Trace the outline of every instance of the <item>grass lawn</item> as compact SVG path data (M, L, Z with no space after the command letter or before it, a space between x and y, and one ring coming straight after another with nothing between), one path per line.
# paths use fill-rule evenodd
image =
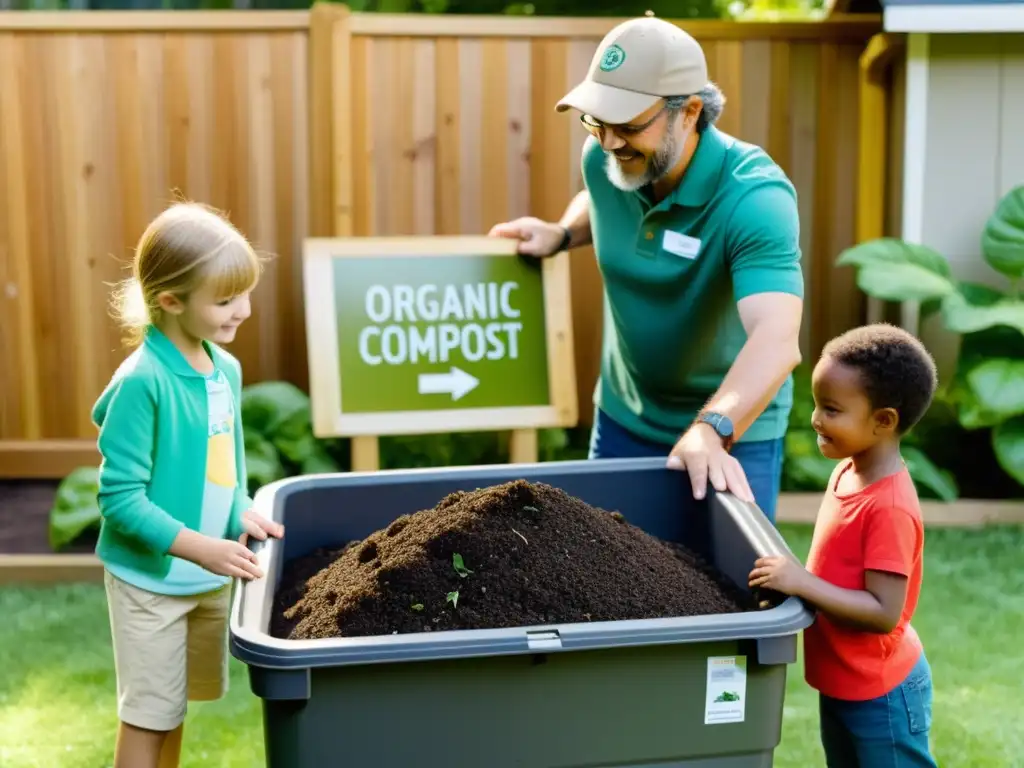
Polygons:
M1020 695L1024 658L1018 644L1024 635L1024 571L1019 563L1024 546L1024 528L992 528L984 530L930 530L927 537L924 591L915 624L926 645L935 676L933 743L940 767L1003 768L1017 764L1024 753L1024 701ZM116 724L115 686L104 595L101 586L84 585L52 588L0 590L0 766L7 768L100 768L111 765ZM197 768L258 768L263 765L261 716L258 700L250 693L244 666L232 658L232 691L224 701L191 707L186 726L182 765ZM824 765L818 743L816 698L803 682L800 662L790 668L782 741L775 764L781 768L808 768ZM786 526L782 529L794 550L803 558L809 545L810 528Z

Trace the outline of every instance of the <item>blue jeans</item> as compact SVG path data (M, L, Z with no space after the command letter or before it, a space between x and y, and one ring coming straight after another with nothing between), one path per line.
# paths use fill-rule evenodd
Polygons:
M888 768L921 767L936 768L937 764L929 750L929 733L932 717L932 676L926 656L923 652L918 662L902 683L887 694L867 701L846 701L820 696L820 731L828 768Z
M769 520L774 524L781 477L783 454L783 438L771 440L734 443L731 453L741 465L758 506ZM602 410L595 409L594 422L591 433L589 455L590 459L668 457L673 446L648 441L633 434L607 416Z

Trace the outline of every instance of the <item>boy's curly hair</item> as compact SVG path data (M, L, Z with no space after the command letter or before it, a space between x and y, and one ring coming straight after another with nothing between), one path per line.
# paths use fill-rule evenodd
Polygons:
M859 371L866 395L873 408L894 408L899 418L897 432L902 435L917 424L929 408L937 386L937 372L933 358L919 339L905 330L887 323L877 323L855 328L831 340L823 349L822 356Z

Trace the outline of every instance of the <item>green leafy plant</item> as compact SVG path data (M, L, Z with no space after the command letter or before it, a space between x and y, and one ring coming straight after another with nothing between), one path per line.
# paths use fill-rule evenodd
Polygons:
M54 504L49 515L48 536L50 546L55 551L60 551L87 532L98 530L101 519L101 515L97 500L98 488L98 467L80 467L75 469L61 481L57 489Z
M338 459L341 449L339 441L321 440L315 437L312 430L310 401L308 395L291 383L282 381L266 381L247 386L242 391L241 410L246 450L246 460L250 494L263 485L283 478L300 474L331 473L341 471L341 465Z
M961 344L954 375L940 396L952 405L960 425L967 431L991 430L991 448L1001 468L1019 484L1024 484L1024 304L1020 292L1024 269L1024 185L1012 189L1001 199L985 225L981 239L982 256L989 265L1007 279L1010 288L1004 292L990 286L955 280L947 260L931 248L887 237L865 242L842 252L836 265L857 268L857 285L870 296L889 301L921 301L923 315L938 314L947 330L960 335Z

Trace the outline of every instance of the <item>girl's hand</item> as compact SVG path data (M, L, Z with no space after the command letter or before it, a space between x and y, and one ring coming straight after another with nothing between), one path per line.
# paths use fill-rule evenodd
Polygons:
M177 556L195 563L210 572L228 577L246 579L261 578L263 574L256 564L256 555L246 547L237 541L206 536L187 528L182 528L171 547L170 554Z
M808 574L803 567L788 557L778 556L759 558L750 574L748 583L751 588L760 587L768 588L784 594L798 596L806 583Z
M225 539L208 538L208 542L204 542L202 556L197 563L211 572L230 577L246 579L262 578L263 573L256 564L256 555L246 547L238 542Z
M265 540L269 535L278 538L283 537L284 529L282 525L256 514L250 509L243 514L241 522L244 531L239 540L242 546L246 546L249 535L259 540Z

